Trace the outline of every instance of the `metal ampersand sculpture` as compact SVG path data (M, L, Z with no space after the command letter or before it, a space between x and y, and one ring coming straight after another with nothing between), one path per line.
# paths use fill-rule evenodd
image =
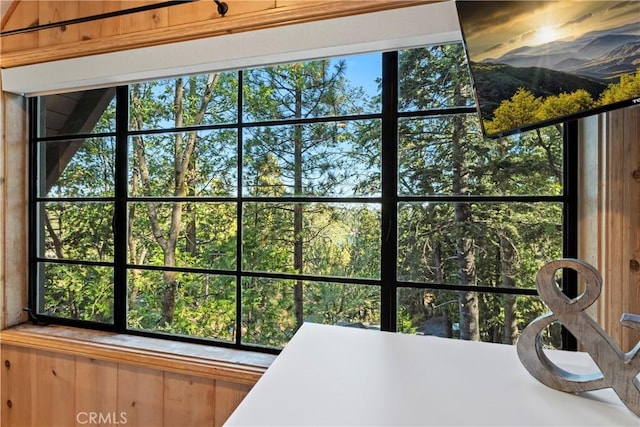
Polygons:
M548 263L540 269L536 277L536 285L539 295L552 312L536 319L525 328L517 342L517 351L519 359L532 376L547 386L561 391L575 393L608 388L612 388L624 404L636 415L640 417L640 380L636 377L640 372L640 357L637 357L640 350L640 342L628 353L623 353L610 337L584 310L595 302L600 294L602 286L602 279L598 271L592 266L584 261L573 259L562 259ZM600 372L586 375L571 373L555 365L544 353L540 333L553 322L560 322L574 335L599 368ZM578 272L584 280L585 292L574 299L570 299L561 292L555 282L555 272L563 268L569 268ZM640 330L640 316L624 313L621 322L624 326Z

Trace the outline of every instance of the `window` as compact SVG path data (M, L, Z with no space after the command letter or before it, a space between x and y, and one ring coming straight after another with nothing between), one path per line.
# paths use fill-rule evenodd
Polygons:
M521 329L546 310L535 292L534 275L546 261L575 254L575 208L571 145L576 142L570 126L556 126L496 140L482 139L462 46L454 44L136 83L128 86L46 96L31 99L31 208L30 311L35 318L52 322L265 351L280 350L303 321L514 344ZM548 345L563 347L560 326L548 330ZM571 277L562 281L563 290L572 293Z

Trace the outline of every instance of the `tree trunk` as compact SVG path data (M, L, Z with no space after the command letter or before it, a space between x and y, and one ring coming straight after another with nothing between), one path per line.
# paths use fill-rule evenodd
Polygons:
M186 195L186 184L191 170L196 162L192 158L195 152L197 135L196 131L190 131L185 140L180 132L175 135L174 164L174 196L182 197ZM172 211L170 227L166 244L162 246L164 254L164 266L169 267L175 267L175 258L178 239L183 226L183 202L174 202ZM174 318L175 302L178 285L175 272L163 272L163 279L164 285L162 307L162 323L171 324ZM210 74L197 112L193 119L193 125L201 124L212 96L212 90L219 78L219 74ZM175 116L175 128L181 128L184 123L184 107L183 102L184 84L183 79L177 78L174 100ZM191 231L195 233L195 228Z
M454 202L454 220L457 232L456 245L459 284L476 286L475 252L475 243L470 232L472 223L471 210L471 204L466 202ZM453 163L453 193L457 195L465 195L468 191L469 174L466 156L466 151L462 145L465 135L464 117L454 117L454 131L452 137ZM480 341L478 296L476 291L459 291L460 339Z
M502 283L503 287L508 288L515 288L515 278L514 276L516 264L516 251L513 244L506 234L502 231L499 236L500 248L500 256ZM502 336L502 342L506 344L515 344L517 340L518 332L516 313L516 295L504 295L504 326Z
M297 202L294 207L294 269L299 274L303 274L303 205ZM294 134L294 166L295 170L294 187L294 195L302 195L302 127L296 126ZM296 280L294 287L294 307L297 329L301 326L304 320L303 287L303 280ZM301 95L299 91L300 99L296 99L296 109L301 108Z
M294 270L299 274L304 273L303 256L303 205L297 202L294 207ZM302 195L302 177L303 167L302 162L303 140L302 125L297 125L294 130L294 196ZM302 326L304 319L303 288L303 280L296 280L294 287L294 308L297 328ZM296 86L295 93L295 118L302 118L302 88Z

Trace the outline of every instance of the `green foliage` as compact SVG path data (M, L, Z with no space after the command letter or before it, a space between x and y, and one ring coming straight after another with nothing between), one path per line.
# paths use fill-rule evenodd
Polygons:
M304 321L374 328L380 327L380 286L351 283L363 279L381 280L382 220L382 119L356 116L380 104L347 78L347 61L322 60L243 71L241 83L235 73L210 74L134 84L130 88L128 174L127 225L127 326L132 329L234 342L240 332L242 343L282 348L298 328L300 310ZM562 193L562 135L556 127L491 141L482 139L479 122L475 114L445 114L446 108L472 105L471 86L461 44L407 50L400 54L399 108L402 112L442 107L442 115L410 116L398 121L398 195L413 197L459 197L455 201L403 202L398 204L397 279L407 283L532 288L536 270L546 261L562 255L562 206L548 202L537 203L466 201L467 196L557 195ZM66 201L42 204L43 256L60 260L96 261L108 265L114 262L112 217L115 202L75 203ZM45 283L43 309L56 317L113 322L113 268L47 264L41 273ZM98 137L84 140L48 193L50 197L114 197L114 140ZM425 323L439 317L450 323L454 337L466 321L458 291L404 287L398 290L398 330L408 333L425 333ZM499 342L510 327L510 309L519 329L545 309L537 298L478 295L480 339ZM543 100L522 89L496 110L495 126L510 125L524 119L586 105L588 93L567 94ZM111 105L97 125L101 130L112 126L116 111ZM468 247L469 271L463 272L460 249ZM238 112L238 87L242 84L242 112ZM240 113L244 126L231 127ZM222 126L204 131L203 124ZM296 291L302 289L302 299L296 301ZM353 116L339 121L335 116Z
M128 326L133 329L147 330L189 336L195 336L233 342L235 326L235 279L230 276L220 276L204 274L186 273L178 273L176 279L179 284L177 292L173 321L169 324L163 322L162 315L163 308L161 294L158 290L163 281L162 274L156 271L132 270L129 277L129 288L130 292L127 319Z
M406 202L398 207L398 276L400 280L423 283L462 284L471 277L479 285L490 287L504 287L533 288L535 273L544 263L561 255L562 241L562 206L552 203L485 203ZM556 195L562 193L562 133L554 127L493 140L481 138L477 116L470 115L456 119L444 117L408 119L400 122L399 187L401 194L420 196L476 195L485 196L539 195ZM457 292L403 288L399 294L398 329L409 332L430 333L430 322L439 319L451 321L451 335L456 336L463 321L460 296ZM478 294L479 340L503 342L512 322L506 313L515 309L515 324L519 330L533 318L529 313L541 313L544 309L534 297L509 298L490 294ZM496 111L495 127L507 126L534 118L537 110L543 108L543 101L522 88L510 101L505 101ZM469 250L466 261L471 260L472 275L461 275L460 252L463 242ZM583 97L580 93L570 98L561 97L562 102L580 102ZM464 69L449 66L449 76L455 80L455 70L463 75ZM544 107L552 108L552 100ZM424 73L437 72L427 69Z
M55 264L49 263L44 266L44 273L46 278L44 286L44 300L41 307L41 311L49 316L106 323L113 323L113 274L111 268L87 266Z

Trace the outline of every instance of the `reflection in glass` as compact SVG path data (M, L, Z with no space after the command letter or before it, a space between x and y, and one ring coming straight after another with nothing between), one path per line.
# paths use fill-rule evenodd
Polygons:
M41 121L38 130L38 137L51 137L55 136L115 132L115 98L116 88L111 88L90 90L42 96L38 98L38 105Z

